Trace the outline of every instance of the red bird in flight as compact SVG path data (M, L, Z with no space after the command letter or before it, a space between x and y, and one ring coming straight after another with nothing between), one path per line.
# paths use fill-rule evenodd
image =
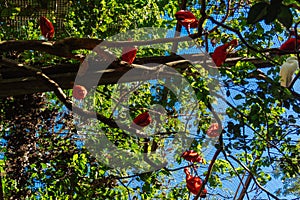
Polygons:
M238 45L238 41L236 38L228 43L226 43L216 48L213 54L212 53L212 58L215 63L217 67L221 66L225 61L228 54L234 47Z
M42 16L40 18L40 28L43 36L49 40L52 40L53 36L54 38L54 33L55 33L53 24L46 18L46 17Z
M189 35L190 35L190 28L197 28L198 26L198 21L192 12L191 12L187 10L181 10L177 12L176 11L175 18L177 19L178 23L185 27L186 28Z

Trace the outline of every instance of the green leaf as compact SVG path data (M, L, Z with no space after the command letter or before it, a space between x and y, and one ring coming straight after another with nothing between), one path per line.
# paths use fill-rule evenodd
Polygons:
M281 24L282 23L288 30L292 25L293 21L293 16L289 8L283 5L280 8L280 12L277 17L277 18Z
M226 92L226 96L229 97L231 93L230 94L230 90L227 90Z
M300 113L300 108L297 106L293 106L293 111L297 112L295 113Z
M242 98L244 97L240 94L237 95L233 98L236 100L244 99Z
M265 19L265 23L268 24L269 24L274 21L277 17L279 13L280 9L280 5L276 4L277 3L273 3L267 7L267 13L264 19Z
M261 2L256 4L251 7L249 13L248 12L247 23L250 24L254 24L260 21L265 17L267 13L267 9L269 6L269 4L264 2Z

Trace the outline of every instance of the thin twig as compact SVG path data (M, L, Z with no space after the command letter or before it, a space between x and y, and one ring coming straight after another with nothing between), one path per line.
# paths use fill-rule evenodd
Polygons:
M275 64L273 65L279 65L279 63L270 58L263 54L261 53L263 52L255 48L248 44L248 43L239 31L231 27L219 22L212 17L209 16L208 18L214 23L220 26L237 34L239 38L242 42L244 44L251 50L262 55L265 58L273 63Z
M275 195L270 192L262 186L260 184L256 179L255 177L249 168L246 166L239 160L233 156L229 154L227 156L231 158L244 168L249 174L252 178L257 186L262 190L273 198L277 200L279 200L279 198Z
M206 2L205 0L201 0L201 9L200 11L201 17L198 22L198 31L199 37L202 36L203 30L203 25L208 16L207 17L206 10Z
M226 14L225 15L222 19L220 23L224 23L226 20L228 18L231 5L231 0L229 0L228 3L228 5L226 9ZM208 31L208 34L211 34L213 32L217 29L218 29L219 25L216 25L216 26L212 28L212 29Z
M243 178L244 178L245 174L243 174L243 177L242 179L236 170L234 166L230 161L227 156L226 152L223 150L222 152L225 158L230 165L232 169L235 173L240 181L240 183L238 187L234 197L233 199L235 199L235 198L238 193L240 185L244 186L242 187L245 188L245 186L243 182ZM246 194L247 196L249 195L247 194ZM248 198L249 200L249 197Z

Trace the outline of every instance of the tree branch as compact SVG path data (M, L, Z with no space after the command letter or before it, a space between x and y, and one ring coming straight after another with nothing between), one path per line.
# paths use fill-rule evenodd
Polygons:
M223 150L222 152L224 156L226 161L228 162L235 173L240 181L240 183L236 191L235 195L233 199L235 199L235 198L237 195L241 184L243 187L244 188L245 188L245 184L243 183L243 179L245 174L244 173L242 179L236 170L234 166L230 161L227 156L226 152ZM249 198L249 197L247 193L246 193L248 200Z
M221 152L222 152L223 148L224 147L220 146L219 147L215 153L212 159L208 168L208 170L205 178L203 182L202 183L201 187L198 193L194 198L194 200L197 200L199 197L201 193L205 187L212 172L213 166L217 158Z
M78 107L65 95L63 91L58 84L46 75L42 73L40 69L25 65L17 63L17 62L6 58L2 58L2 61L10 63L12 67L24 68L28 70L28 73L37 77L44 81L45 84L55 93L58 98L69 110L74 112L82 116L90 118L95 118L95 116L98 120L111 127L116 128L118 127L114 120L112 119L107 118L101 114L89 111L86 111Z
M45 52L54 55L69 58L73 58L77 59L76 55L73 54L72 51L81 49L92 50L98 45L103 45L103 47L112 48L117 48L137 46L145 46L154 44L171 43L175 42L192 41L190 36L184 36L186 37L172 38L163 38L151 40L137 41L104 41L99 39L83 38L66 38L61 40L55 41L47 41L49 42L38 40L20 40L0 41L0 51L4 52L7 51L14 51L35 50ZM195 35L191 37L194 37L196 37Z
M237 34L239 38L242 42L244 44L251 50L260 54L265 58L275 65L279 65L279 63L278 63L272 59L261 53L263 52L255 48L248 44L248 43L239 31L231 27L217 21L212 17L209 16L208 18L214 23L220 26Z
M175 38L181 37L180 36L180 34L182 29L182 25L177 22L179 21L177 21L175 34L174 37ZM171 52L175 54L177 52L178 46L178 42L174 42L172 48ZM180 10L186 10L186 6L187 0L182 0L182 3L180 5Z
M277 200L279 200L279 198L275 195L270 192L262 186L258 182L253 174L250 169L246 168L248 167L246 166L240 161L233 156L229 154L227 156L231 158L244 168L249 174L252 178L257 186L262 190L273 198Z
M231 4L231 0L229 0L228 3L228 5L226 9L226 13L224 17L222 19L220 23L224 24L223 23L225 22L229 15L229 12ZM217 28L218 30L219 25L216 25L216 26L212 28L212 29L208 31L208 34L210 34L216 30Z
M202 36L203 30L203 25L208 16L207 17L206 10L206 0L201 0L201 7L200 11L201 17L198 22L198 33L199 37Z

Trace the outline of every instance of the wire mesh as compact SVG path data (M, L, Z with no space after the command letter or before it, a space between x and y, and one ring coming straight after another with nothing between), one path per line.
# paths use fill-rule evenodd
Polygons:
M15 0L13 1L5 1L2 3L0 3L0 26L7 26L11 28L15 32L19 32L22 26L26 25L28 21L38 20L40 16L55 17L55 28L57 32L62 29L65 16L68 10L68 0Z

